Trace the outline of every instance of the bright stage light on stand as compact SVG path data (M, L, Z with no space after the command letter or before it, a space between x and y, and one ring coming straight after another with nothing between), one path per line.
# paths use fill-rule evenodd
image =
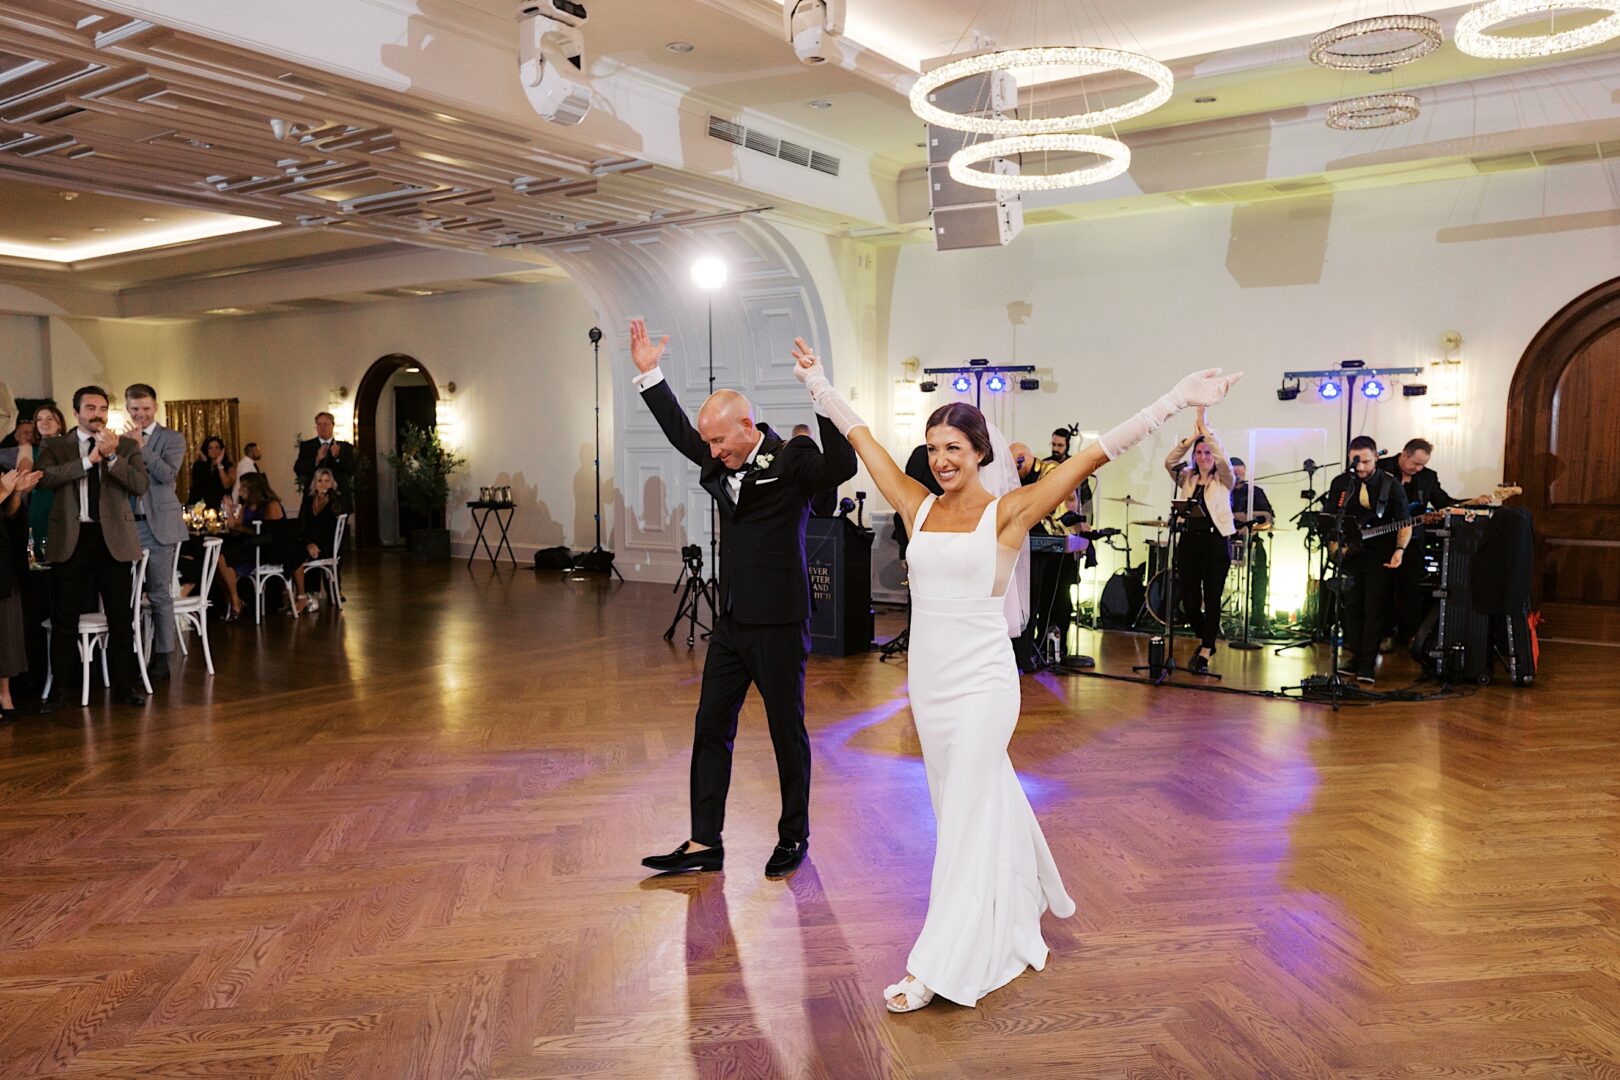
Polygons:
M691 266L691 276L695 285L701 289L711 291L722 287L726 283L728 275L726 263L716 256L703 256L696 260Z
M1340 385L1336 380L1328 379L1320 383L1318 390L1321 398L1328 400L1333 400L1339 398L1342 392Z
M1361 391L1364 396L1370 400L1377 400L1383 397L1386 389L1384 385L1379 379L1371 378L1362 384Z
M993 374L988 377L985 384L987 390L998 393L1007 389L1007 381L1001 374Z
M952 386L955 391L959 393L967 393L972 387L972 383L968 376L964 375L957 375L952 381Z

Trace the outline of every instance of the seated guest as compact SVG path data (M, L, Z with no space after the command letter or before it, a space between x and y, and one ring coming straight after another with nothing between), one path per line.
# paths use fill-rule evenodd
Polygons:
M240 513L232 519L228 527L229 532L242 538L238 540L227 539L220 551L219 574L227 590L232 618L240 616L244 606L237 589L237 578L250 575L254 565L254 553L258 545L255 523L269 523L284 520L286 516L283 505L262 473L253 473L245 477L243 483L243 500L240 505ZM277 556L273 553L262 561L277 562Z
M190 481L189 498L193 504L200 501L209 509L220 510L225 496L234 487L234 475L232 463L226 454L224 442L218 435L210 435L204 441L199 453L199 459L193 464Z
M304 495L298 520L302 528L303 553L309 559L324 559L333 557L340 499L333 470L323 467L315 470L310 488ZM306 590L304 566L298 565L294 571L295 608L299 612L318 609L318 598Z
M242 478L249 474L261 471L259 465L262 455L257 443L250 442L243 445L243 456L236 464L236 484L232 492L237 501L242 499L241 484Z

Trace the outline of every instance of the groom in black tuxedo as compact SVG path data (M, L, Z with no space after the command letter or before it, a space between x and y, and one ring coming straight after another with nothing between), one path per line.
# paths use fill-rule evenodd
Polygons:
M645 858L642 865L663 872L720 870L724 856L721 835L739 713L750 683L759 687L776 756L783 806L778 825L779 841L764 871L769 878L787 877L801 864L807 852L811 753L804 721L804 676L809 647L810 589L805 556L805 533L812 497L855 476L856 452L828 419L818 416L824 451L806 436L783 441L764 424L756 424L747 398L733 390L712 393L692 426L657 365L669 338L651 343L643 319L634 319L630 327L632 357L640 373L633 381L672 446L701 468L700 484L716 501L720 526L719 606L709 644L696 719L690 778L691 838L670 854Z

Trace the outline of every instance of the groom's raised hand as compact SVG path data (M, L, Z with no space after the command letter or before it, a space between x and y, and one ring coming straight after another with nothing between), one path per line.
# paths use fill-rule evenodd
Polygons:
M630 320L630 341L632 358L641 373L649 372L658 366L662 355L669 341L668 335L663 335L657 345L651 342L643 318L639 317Z

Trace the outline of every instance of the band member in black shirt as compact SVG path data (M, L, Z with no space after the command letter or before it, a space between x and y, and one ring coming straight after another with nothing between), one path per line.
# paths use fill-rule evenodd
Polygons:
M1269 625L1267 606L1268 598L1269 574L1267 551L1259 535L1272 529L1276 515L1263 487L1247 483L1245 462L1241 458L1231 457L1230 463L1236 483L1232 491L1231 500L1234 521L1244 536L1245 545L1252 548L1252 554L1248 555L1249 587L1249 618L1251 627L1263 628Z
M1432 444L1422 438L1412 438L1399 454L1379 460L1378 468L1394 476L1402 488L1406 509L1405 517L1417 517L1431 510L1443 510L1457 503L1443 488L1436 473L1427 467L1433 449ZM1424 571L1424 532L1420 523L1414 529L1410 551L1396 575L1393 620L1395 639L1402 644L1410 642L1427 613L1431 598L1426 596L1420 582Z
M1325 510L1330 513L1344 512L1345 535L1352 542L1336 551L1342 590L1345 653L1338 669L1364 682L1373 683L1382 627L1392 599L1396 573L1403 563L1412 532L1410 525L1363 542L1355 540L1360 531L1406 519L1402 488L1391 474L1378 468L1376 442L1362 435L1350 443L1351 470L1335 478L1329 490Z

